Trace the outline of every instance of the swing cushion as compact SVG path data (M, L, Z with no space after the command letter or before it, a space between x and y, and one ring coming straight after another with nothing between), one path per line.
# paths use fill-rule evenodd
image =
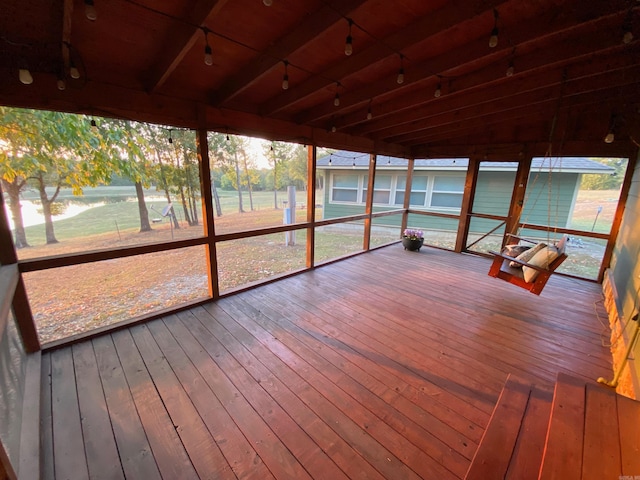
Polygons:
M544 245L527 263L546 269L548 269L550 263L554 261L559 255L558 249L554 246L548 246ZM527 283L531 283L537 278L539 271L531 267L523 266L523 278Z
M519 254L515 259L529 263L532 258L540 251L547 246L546 244L541 242ZM509 266L516 268L521 268L523 264L516 262L511 262Z

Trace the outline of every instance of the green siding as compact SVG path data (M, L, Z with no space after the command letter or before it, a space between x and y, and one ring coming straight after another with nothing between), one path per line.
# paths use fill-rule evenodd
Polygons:
M611 265L611 271L618 295L617 306L618 312L622 321L627 322L639 309L640 275L640 157L636 161L634 175L619 234L614 250ZM629 363L634 388L636 395L640 396L640 342L637 342L633 351L630 356ZM625 335L625 348L630 340L632 328L627 328Z

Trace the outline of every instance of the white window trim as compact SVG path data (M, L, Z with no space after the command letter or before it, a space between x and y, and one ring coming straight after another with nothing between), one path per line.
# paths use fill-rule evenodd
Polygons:
M357 172L338 171L330 173L329 204L352 205L362 206L366 204L365 190L366 192L365 182L368 172ZM426 175L419 175L427 178L427 185L426 190L415 190L416 193L425 193L425 205L409 205L415 208L419 208L435 210L442 210L456 212L461 210L459 207L431 206L433 193L441 193L458 194L463 195L464 191L444 190L434 190L435 178L444 176L459 177L464 176L457 172L435 174L432 172ZM334 179L336 175L355 175L358 177L357 196L357 202L333 200L333 195L334 189L343 190L353 190L356 188L338 187L334 187ZM391 184L389 189L385 188L377 189L379 191L389 191L389 203L374 203L375 206L390 207L395 207L400 206L394 202L398 191L404 192L405 184L398 188L399 176L406 176L406 174L391 174Z

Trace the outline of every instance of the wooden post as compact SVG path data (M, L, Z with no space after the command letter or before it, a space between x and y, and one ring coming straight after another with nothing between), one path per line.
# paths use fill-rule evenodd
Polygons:
M307 162L308 177L307 178L307 221L310 225L307 229L306 256L306 264L307 268L313 268L314 264L315 244L315 214L316 192L316 177L317 171L316 167L317 153L316 145L309 145L307 148L308 155Z
M41 347L40 344L35 323L29 303L23 278L21 272L15 290L12 305L17 324L20 332L25 351L29 353L39 351ZM18 260L11 233L4 203L4 195L0 186L0 265L18 264Z
M405 193L403 201L403 207L404 211L402 217L400 235L402 237L404 231L408 225L408 217L410 205L410 200L412 185L412 178L415 164L415 160L412 156L408 161L405 188Z
M476 156L469 157L469 163L466 177L463 197L460 215L459 225L456 239L455 252L460 253L466 249L467 240L470 226L472 209L478 177L480 163L480 159Z
M516 234L519 226L523 208L527 186L532 160L532 156L527 154L519 161L511 201L510 207L505 228L506 233ZM505 235L503 239L502 247L504 247L506 242L507 236Z
M363 250L370 250L370 238L372 221L374 189L375 183L376 166L377 160L376 154L371 154L370 157L368 182L365 212L367 216L364 223L364 229Z
M207 239L207 244L205 245L208 276L208 287L210 296L215 299L219 298L220 293L219 288L214 219L212 190L211 181L210 161L208 153L208 146L207 131L204 127L204 114L200 111L200 127L197 131L197 135L196 139L201 182L202 198L202 204L205 234Z

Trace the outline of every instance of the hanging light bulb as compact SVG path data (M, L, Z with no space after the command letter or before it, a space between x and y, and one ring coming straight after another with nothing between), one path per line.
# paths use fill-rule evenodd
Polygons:
M332 125L331 130L332 133L335 133L337 130L336 126L334 125Z
M91 125L92 130L96 130L97 128L97 124L95 120L95 119L92 118L90 122L90 127Z
M285 69L283 77L282 85L282 89L286 91L289 87L288 65L288 62L289 61L285 60L283 61Z
M330 154L329 162L328 163L330 167L332 164L332 154Z
M273 2L273 0L263 0L263 4L266 6L272 6Z
M512 59L511 61L510 59L508 67L506 71L506 76L509 77L513 76L514 72L514 67Z
M368 107L367 114L366 116L367 120L371 120L372 118L372 113L371 102L370 100Z
M403 59L403 56L404 55L400 54L400 66L397 78L397 83L399 84L403 84L405 79L404 76Z
M94 4L94 0L84 0L85 8L85 14L86 18L94 22L97 18L97 13Z
M439 98L440 97L442 92L441 89L441 84L439 81L434 92L434 96L435 98Z
M349 27L348 34L346 38L345 45L345 55L348 56L352 55L353 51L353 41L351 33L353 21L350 19L348 19Z
M202 27L205 37L204 59L204 61L205 65L210 66L213 64L212 50L208 42L208 35L209 31L206 27Z
M28 68L20 68L19 71L19 78L20 82L26 85L29 85L33 83L33 78Z
M58 90L63 91L66 89L66 83L64 79L62 78L58 78L56 83Z
M333 103L335 107L341 106L340 105L340 98L338 90L340 86L340 82L336 82L336 92L334 97L334 101Z
M632 16L634 11L630 10L627 14L623 23L622 28L623 33L622 40L623 44L628 44L632 42L634 38L633 31L632 33L633 18Z
M71 78L75 79L79 79L80 77L80 72L73 61L74 60L71 60L69 70L69 74Z
M168 143L171 144L173 143L172 132L171 128L169 131L169 136Z
M616 115L612 113L610 119L609 129L608 132L604 138L604 142L608 144L610 144L614 142L615 138L615 134L614 132L616 124L616 119L617 121Z
M230 139L229 134L226 134L226 141L230 141ZM270 148L273 150L273 147Z
M493 12L494 14L494 26L491 32L489 42L489 47L491 48L495 48L498 44L498 33L499 31L497 26L498 16L498 12L495 8Z

